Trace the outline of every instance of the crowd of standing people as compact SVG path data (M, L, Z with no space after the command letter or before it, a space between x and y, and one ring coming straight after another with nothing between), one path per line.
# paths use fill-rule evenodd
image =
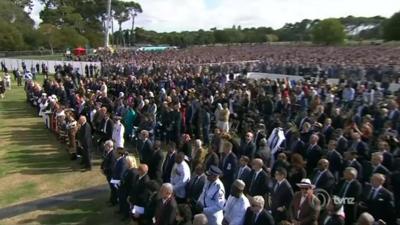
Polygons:
M135 220L139 224L171 225L180 224L247 225L289 224L300 225L372 224L376 223L394 225L400 211L400 145L399 141L400 121L400 93L389 91L390 81L379 84L367 76L359 80L357 75L342 77L337 84L328 84L324 74L317 79L294 81L284 78L251 80L244 76L234 77L230 75L238 70L244 73L255 70L251 63L233 62L237 60L257 60L287 65L287 60L299 60L301 64L323 65L330 59L349 68L374 64L381 68L390 68L392 78L398 75L399 54L393 54L399 50L374 47L349 49L324 48L331 54L321 54L321 48L268 47L267 54L252 46L218 49L208 47L157 53L104 53L105 67L111 68L107 76L75 78L67 71L60 69L53 79L45 79L44 85L28 79L25 86L28 101L37 109L47 127L55 132L61 141L67 143L71 160L80 158L84 170L92 170L92 153L100 153L103 157L102 170L110 187L109 205L117 206L122 218ZM386 74L381 72L379 80L384 82ZM219 63L229 57L231 63Z

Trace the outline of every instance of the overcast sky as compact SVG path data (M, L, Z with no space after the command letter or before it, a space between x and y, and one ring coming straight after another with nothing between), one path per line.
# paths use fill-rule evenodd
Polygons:
M141 5L144 12L136 18L136 25L144 28L159 31L171 31L194 30L203 29L207 30L214 27L221 28L231 27L234 25L240 25L246 27L270 26L276 29L281 27L287 22L296 22L306 18L311 19L320 19L332 17L343 17L348 15L369 17L378 15L388 17L400 10L400 0L137 0ZM36 3L32 15L35 21L39 21L39 17L38 13L42 8ZM129 29L131 23L127 22L123 26Z

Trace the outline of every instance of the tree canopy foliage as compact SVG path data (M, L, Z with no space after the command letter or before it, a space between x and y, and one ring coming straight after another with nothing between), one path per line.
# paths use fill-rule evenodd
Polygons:
M33 6L33 0L0 0L0 28L2 32L0 36L0 50L23 50L44 48L55 49L62 49L69 47L86 46L97 47L103 45L105 27L107 0L36 0L44 5L44 9L39 13L43 23L36 27L29 15ZM257 43L279 41L312 41L319 36L315 32L322 21L305 19L299 22L286 24L281 28L275 30L269 27L259 27L243 28L239 26L232 26L231 28L175 32L157 32L134 27L135 17L142 13L141 5L133 1L112 0L112 18L118 25L111 37L112 44L124 46L130 46L136 43L167 44L178 46L199 45L220 43L224 44L233 43ZM356 17L350 16L336 19L343 25L345 33L347 39L360 40L371 40L375 39L398 40L399 26L399 12L389 20L382 17ZM123 30L123 23L131 22L130 29ZM322 34L330 30L321 30ZM382 35L385 29L385 36ZM342 32L338 32L341 37Z
M335 19L325 19L316 24L313 28L312 35L313 33L313 40L315 43L322 44L330 45L335 44L339 44L343 43L346 35L345 32L344 27L339 20Z
M387 20L384 26L384 39L388 41L395 40L400 40L400 12L396 12L391 18Z

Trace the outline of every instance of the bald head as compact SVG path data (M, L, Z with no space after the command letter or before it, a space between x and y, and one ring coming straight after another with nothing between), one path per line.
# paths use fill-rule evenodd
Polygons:
M320 159L318 162L318 167L321 171L324 170L328 169L329 167L329 161L326 159Z
M140 164L138 167L138 171L140 176L142 176L148 173L148 166L145 164Z

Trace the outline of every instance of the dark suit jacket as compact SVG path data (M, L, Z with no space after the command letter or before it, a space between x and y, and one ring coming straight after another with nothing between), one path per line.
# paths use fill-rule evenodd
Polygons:
M121 191L125 194L127 195L132 192L132 191L135 187L137 183L137 181L139 177L138 171L134 168L133 168L126 170L122 176L121 181L121 185L119 189L119 191Z
M236 179L240 179L245 182L246 186L249 186L250 185L250 181L251 177L250 176L251 172L251 168L246 165L245 168L244 166L240 175L240 178L239 176L239 172L241 167L238 168L236 176Z
M77 138L79 142L85 150L90 150L92 147L92 131L89 123L86 123L82 126L81 126L77 133Z
M241 155L244 155L250 158L251 161L254 157L256 149L256 146L254 142L246 143L243 141L241 145Z
M360 199L362 192L362 188L361 183L357 180L353 180L349 185L349 186L346 193L345 190L346 181L342 180L337 186L336 193L336 195L343 198L343 197L350 198L354 198L356 203L358 203ZM344 211L346 215L345 220L347 225L348 224L352 224L356 221L357 217L356 208L357 208L357 204L352 205L348 204L344 204Z
M158 201L155 213L155 218L156 220L155 225L175 225L176 223L177 204L174 198L172 197L171 199L167 200L167 201L164 205L161 199L159 200Z
M256 214L250 209L250 206L246 211L244 218L244 222L243 225L275 225L275 223L273 218L271 214L269 214L266 210L262 210L258 216L257 220L254 222Z
M161 183L162 181L162 175L163 155L160 149L156 151L154 151L150 162L148 166L149 170L148 173L150 178L157 181Z
M300 139L299 139L297 140L296 140L292 143L291 144L289 148L289 151L292 153L297 153L303 156L304 159L306 156L306 146L304 142Z
M341 136L342 137L339 137L337 141L337 145L336 148L338 152L342 154L348 150L348 144L349 144L347 139L345 137Z
M111 179L112 171L115 165L117 158L114 150L113 150L109 152L104 158L101 165L101 169L103 173L107 178L107 179Z
M327 142L332 139L334 130L335 129L331 126L325 128L323 128L322 131L325 137L326 142Z
M169 155L167 154L163 163L162 170L162 176L163 182L170 182L171 172L173 167L175 163L175 159L176 153L174 152L173 154Z
M124 158L126 157L123 157L116 161L114 170L112 172L112 178L116 180L121 180L124 173L128 168L128 164L126 159Z
M202 192L204 185L206 181L206 176L203 174L199 176L199 178L197 175L193 175L189 182L187 183L186 187L186 191L187 199L191 200L193 202L191 203L196 203L198 199ZM198 177L198 178L195 184L194 183L197 177Z
M214 152L212 153L207 153L207 155L205 157L204 163L206 171L207 170L209 169L211 165L218 166L219 164L219 159L218 155Z
M340 172L342 168L343 158L341 154L337 151L335 150L331 150L333 151L328 151L327 156L326 154L326 159L330 162L329 165L329 170L334 174L335 178L337 174L340 176L341 176Z
M235 180L235 176L237 171L238 164L236 155L234 153L230 153L229 155L224 158L220 161L220 169L222 170L223 174L222 178L221 176L221 181L222 181L225 187L226 192L230 192L227 190L230 190L230 186L233 182Z
M381 164L379 165L374 169L371 163L369 162L365 162L364 169L364 180L365 182L369 182L370 181L370 177L375 173L380 173L386 176L386 178L387 178L385 183L388 183L390 179L390 172L386 167Z
M271 154L270 150L268 146L267 146L263 149L257 149L255 153L255 158L259 158L263 160L264 164L266 167L270 167L269 163L270 165Z
M318 175L319 170L316 170L313 177L313 182L316 187L316 188L320 188L325 190L329 193L332 193L334 186L335 182L335 178L332 173L328 170L327 170L321 174L318 180L316 180ZM315 182L317 183L314 183Z
M317 225L320 211L320 200L314 195L309 196L304 200L303 204L300 205L302 194L301 192L296 192L293 198L292 205L291 204L292 211L292 215L294 219L299 221L301 225Z
M293 190L290 184L287 180L285 180L278 186L277 187L278 183L275 183L272 190L271 197L271 205L272 215L274 215L274 219L277 221L287 220L289 217L290 205L292 201L294 195ZM278 206L279 207L283 207L284 206L286 211L282 212L277 211Z
M312 147L308 147L307 152L307 158L306 156L307 163L306 168L307 166L307 173L310 174L312 173L317 166L318 161L322 158L323 155L321 147L317 145L316 145Z
M103 119L100 124L100 128L102 133L103 133L103 138L102 136L103 141L110 140L112 139L113 127L114 124L112 120L110 119L107 120ZM104 131L103 129L105 125L106 122L106 130Z
M141 162L145 164L150 164L152 159L153 153L153 147L152 143L148 138L147 140L143 142L141 140L138 147L138 151L140 155Z
M259 195L263 196L268 192L270 192L270 178L268 174L263 170L261 170L256 178L252 183L252 181L255 175L255 171L253 170L252 169L250 176L249 186L247 188L246 186L247 192L250 196L254 196Z
M395 213L394 199L393 195L390 191L383 187L379 189L378 193L376 194L375 198L371 198L371 196L372 186L369 186L364 189L365 190L363 194L363 200L366 204L366 210L377 220L381 219L385 221L388 225L394 225L396 216Z
M131 198L132 203L135 205L143 207L146 206L149 196L149 192L144 190L147 190L146 183L150 181L150 179L148 175L146 174L145 176L140 179L138 176L137 182L133 189L132 190L129 195Z

